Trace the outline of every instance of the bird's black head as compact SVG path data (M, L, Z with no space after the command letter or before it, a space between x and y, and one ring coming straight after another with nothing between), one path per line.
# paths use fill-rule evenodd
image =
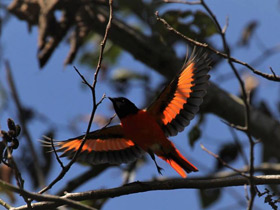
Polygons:
M132 114L136 114L139 110L131 101L126 98L122 97L114 98L110 98L109 96L109 98L112 102L116 113L120 119L126 117L128 115Z

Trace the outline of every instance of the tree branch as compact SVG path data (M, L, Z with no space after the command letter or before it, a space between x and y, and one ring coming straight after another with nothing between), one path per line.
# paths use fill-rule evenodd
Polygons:
M238 59L227 55L227 53L225 53L221 52L210 46L206 43L202 43L188 37L182 34L169 25L166 21L158 16L158 12L156 12L157 19L163 23L167 28L168 30L173 32L189 42L190 43L195 45L206 49L224 58L229 59L229 61L239 64L244 66L250 70L254 73L262 77L272 81L276 81L279 82L280 80L280 76L279 76L272 72L272 74L267 74L260 71L254 68L250 65L249 64ZM227 25L226 24L225 26L221 31L223 34L227 27ZM198 4L198 2L194 2L194 4ZM205 1L201 1L199 2L203 2ZM203 7L205 4L204 2ZM209 9L208 12L210 11Z
M162 181L142 182L136 182L126 185L119 187L109 189L105 189L90 191L79 193L69 193L64 196L60 197L64 199L69 199L77 201L93 199L109 198L118 197L130 194L152 191L163 190L188 189L207 189L227 187L248 185L249 183L248 179L239 175L234 177L221 178L207 179L171 179ZM266 175L262 176L258 176L254 177L254 182L256 185L273 184L280 184L280 175ZM59 200L59 196L52 196L48 197L48 201L53 201L51 202L43 202L33 203L32 206L33 209L47 209L54 208L61 205L62 201L54 203L54 202ZM41 195L32 193L28 193L29 197L32 195L34 199L39 200L44 200L46 195ZM22 192L19 188L13 187L6 183L5 186L10 190L19 193L27 193L26 191ZM22 207L14 208L14 210L22 210L27 209L27 206L20 206ZM0 186L3 186L3 181L0 180Z
M113 16L113 12L112 8L113 0L109 0L110 13L109 16L108 22L105 30L105 34L103 39L100 45L100 51L98 63L95 71L92 86L90 86L91 91L92 95L93 101L92 109L90 119L87 128L86 132L82 140L81 144L71 160L65 167L63 167L59 175L47 186L41 190L40 189L39 193L43 193L52 188L53 184L54 185L63 178L77 159L79 154L81 151L87 139L88 134L89 134L94 116L96 111L98 107L105 97L105 94L97 104L96 98L95 89L97 82L98 74L100 70L103 57L103 53L106 43L108 35L109 30L111 27L112 20ZM85 80L83 76L79 73L85 83L88 84ZM78 72L79 72L76 68L74 69Z
M22 104L19 97L18 92L16 88L12 74L12 71L10 65L8 61L6 61L5 64L6 71L8 83L10 87L11 93L17 108L17 115L19 119L22 130L22 132L25 137L28 147L30 150L34 163L35 172L39 182L39 185L42 186L45 184L45 178L39 163L39 159L34 147L30 133L27 126L28 122L26 118L26 110Z

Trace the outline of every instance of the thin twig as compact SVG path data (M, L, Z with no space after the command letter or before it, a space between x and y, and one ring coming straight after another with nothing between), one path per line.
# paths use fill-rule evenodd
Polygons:
M98 165L95 165L85 172L82 173L71 179L69 182L65 183L59 191L54 194L60 196L65 194L65 192L70 193L74 191L76 189L84 184L91 179L98 176L100 174L109 168L113 166L112 165L106 164L102 164Z
M189 42L190 43L192 44L206 49L209 50L217 55L230 60L233 62L244 66L250 70L254 73L262 77L272 81L276 81L279 82L280 80L280 76L272 74L267 74L260 71L256 69L247 63L237 59L238 58L230 57L228 58L227 54L219 51L214 48L210 46L206 43L202 43L198 41L192 39L184 35L178 31L176 30L168 23L162 18L159 17L158 12L155 13L157 20L161 21L166 27L168 30L173 32Z
M114 118L116 117L116 113L108 120L107 124L103 127L105 128L109 126Z
M9 204L4 201L5 200L0 199L0 205L1 205L7 209L11 209L12 208Z
M248 192L248 190L247 185L244 185L244 191L246 200L249 201L250 199Z
M50 138L52 148L56 158L62 169L66 168L64 166L64 165L60 159L57 153L56 149L54 145L53 138Z
M5 64L5 66L6 70L8 83L10 87L12 94L14 100L17 108L18 114L18 116L22 130L22 132L24 135L31 153L33 160L35 171L36 174L40 185L43 186L45 182L43 173L41 168L40 167L39 163L39 159L34 147L27 125L27 121L25 115L25 110L22 105L19 98L12 74L11 68L9 63L6 59Z
M209 154L215 158L226 167L234 171L242 176L247 177L245 178L249 178L246 174L242 172L235 168L234 168L225 162L219 155L215 154L206 148L205 147L203 144L200 144L201 148Z
M75 70L81 78L83 80L84 84L86 84L91 90L92 87L85 78L75 66L73 66Z
M246 132L247 131L247 127L246 126L242 126L227 122L227 121L222 120L220 121L224 123L230 127L240 131Z
M239 139L236 133L232 127L229 127L229 129L233 137L235 143L238 147L238 149L240 153L245 164L245 165L249 165L249 162L242 147Z
M41 193L41 194L45 192L50 189L54 185L63 178L68 171L75 162L83 147L87 139L88 134L89 134L94 116L97 108L103 100L105 98L104 94L102 98L97 104L96 99L95 89L97 82L98 74L100 70L102 61L103 59L103 53L106 43L108 35L109 30L111 26L113 15L113 11L112 6L113 0L109 0L109 4L110 12L109 19L106 28L104 37L100 45L100 51L99 58L94 77L92 86L88 85L88 83L75 67L75 69L82 78L86 85L87 84L90 88L92 93L93 103L92 111L86 132L78 149L71 160L64 168L56 178L47 186L38 192Z
M272 73L274 76L275 77L277 77L272 67L270 67L270 69Z
M280 49L280 44L278 44L274 46L265 50L259 55L253 59L250 63L251 63L251 66L258 66L262 63L268 58L272 55L278 53L279 53ZM217 77L216 80L217 81L225 82L225 81L233 78L231 72L230 73L226 73ZM273 76L276 77L278 77L277 76L274 71L273 71L270 66L270 71L271 71ZM243 71L247 67L243 67L243 69L240 69L239 72Z
M8 155L7 156L9 167L11 167L12 168L15 175L18 187L23 190L24 188L24 182L25 182L21 175L21 172L20 172L16 163L13 157L9 147L7 147L7 151ZM22 196L28 207L31 207L31 201L28 196L27 198L25 195L19 194Z

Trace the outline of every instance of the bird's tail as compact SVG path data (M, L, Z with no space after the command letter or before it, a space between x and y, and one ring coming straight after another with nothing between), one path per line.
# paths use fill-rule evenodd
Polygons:
M173 169L177 171L177 173L181 175L184 179L185 177L186 179L187 175L185 172L189 173L191 172L195 172L199 170L185 158L175 147L175 152L170 153L167 155L161 156L163 155L159 155L159 157L165 161L169 164L170 164Z

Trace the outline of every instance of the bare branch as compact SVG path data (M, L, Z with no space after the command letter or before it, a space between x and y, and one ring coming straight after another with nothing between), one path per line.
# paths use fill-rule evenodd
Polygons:
M240 175L245 176L243 177L249 178L246 174L240 171L239 170L232 167L225 162L219 155L215 154L209 150L205 148L206 147L202 144L200 144L201 148L209 154L215 158L223 164L223 166L224 166L234 171Z
M75 71L76 71L86 85L91 89L92 89L92 87L85 78L75 66L74 67Z
M63 170L64 170L65 167L64 166L57 153L56 149L54 145L53 138L50 138L52 148L55 155L56 159L60 165Z
M157 20L161 21L166 27L168 30L173 32L189 42L190 43L197 46L202 47L208 50L209 50L217 55L221 56L221 57L229 59L231 61L244 66L246 67L254 73L263 77L269 80L274 81L280 81L280 76L262 73L262 72L254 68L250 65L247 63L237 59L237 58L232 57L228 57L227 54L219 51L210 46L206 43L202 43L192 39L182 34L178 31L176 30L162 18L159 17L158 12L155 13Z
M119 187L109 189L105 189L90 191L79 193L70 193L65 195L61 197L55 196L47 197L48 201L54 201L52 202L43 202L33 203L32 206L33 209L48 209L63 205L61 200L59 200L60 198L69 199L77 201L93 199L110 198L122 196L137 193L143 192L163 190L186 189L207 189L227 187L248 185L249 183L248 178L240 176L233 177L224 178L204 179L171 179L162 181L142 182L136 182ZM266 175L262 176L254 176L254 182L256 185L273 184L280 184L280 175ZM23 192L13 186L11 187L5 183L7 188L8 188L12 191L19 193L28 193L28 196L32 196L36 200L42 200L46 199L45 195L39 195L35 193L29 193L25 191ZM20 210L27 209L26 205L13 209L15 210ZM3 181L0 180L0 186L3 186ZM56 202L58 201L61 203Z
M8 209L11 209L11 206L3 200L1 198L0 201L0 206L1 204L4 208Z
M44 201L49 201L56 202L59 206L63 205L67 205L75 208L87 210L96 210L95 208L89 207L85 205L67 198L50 195L42 195L38 193L33 193L16 187L8 183L1 180L0 179L0 184L1 188L6 189L19 194L25 197L27 197L31 199L39 201L39 200ZM33 208L31 207L33 205L32 203L30 207L28 206L25 207L28 209ZM14 208L12 209L16 209L18 208Z
M112 7L113 0L109 0L110 13L109 18L105 32L104 38L103 39L101 43L100 53L98 62L94 76L93 84L90 87L92 94L93 101L93 105L91 114L86 133L82 140L81 144L71 160L63 169L57 177L46 187L42 189L39 193L43 193L50 189L54 185L63 178L68 171L75 162L85 143L87 139L88 134L89 134L94 116L97 109L100 104L105 97L104 95L100 101L100 102L96 103L96 98L95 89L97 82L98 74L100 70L103 57L103 53L106 43L108 35L109 30L111 26L113 16L113 12ZM82 75L80 75L79 70L78 72L76 68L75 69L78 73L86 83L87 85L87 82Z
M255 167L255 172L258 172L266 174L279 174L280 172L280 164L276 163L277 164L269 163L262 163L262 164ZM208 178L222 178L231 177L235 176L240 175L240 171L242 173L248 173L250 169L249 165L244 167L236 170L238 170L238 172L230 170L231 171L224 171L218 172L209 176Z
M16 87L14 81L12 74L11 68L8 61L7 62L6 60L5 65L7 76L8 83L10 87L12 94L14 100L17 108L18 116L22 130L33 158L36 175L37 175L39 182L40 185L43 186L45 182L44 180L44 176L41 169L39 164L39 160L32 141L31 136L28 129L27 125L27 121L25 117L26 116L25 111L26 111L20 101Z
M112 167L111 165L107 164L99 164L101 165L96 165L91 168L85 172L84 172L76 177L75 177L68 182L64 185L62 187L57 193L54 194L58 195L64 195L66 191L67 193L71 192L82 185L86 182L96 177L109 168Z
M239 139L234 129L230 127L229 129L233 137L233 139L235 143L238 147L238 151L239 151L245 164L245 165L249 165L249 163L244 151L242 147Z

